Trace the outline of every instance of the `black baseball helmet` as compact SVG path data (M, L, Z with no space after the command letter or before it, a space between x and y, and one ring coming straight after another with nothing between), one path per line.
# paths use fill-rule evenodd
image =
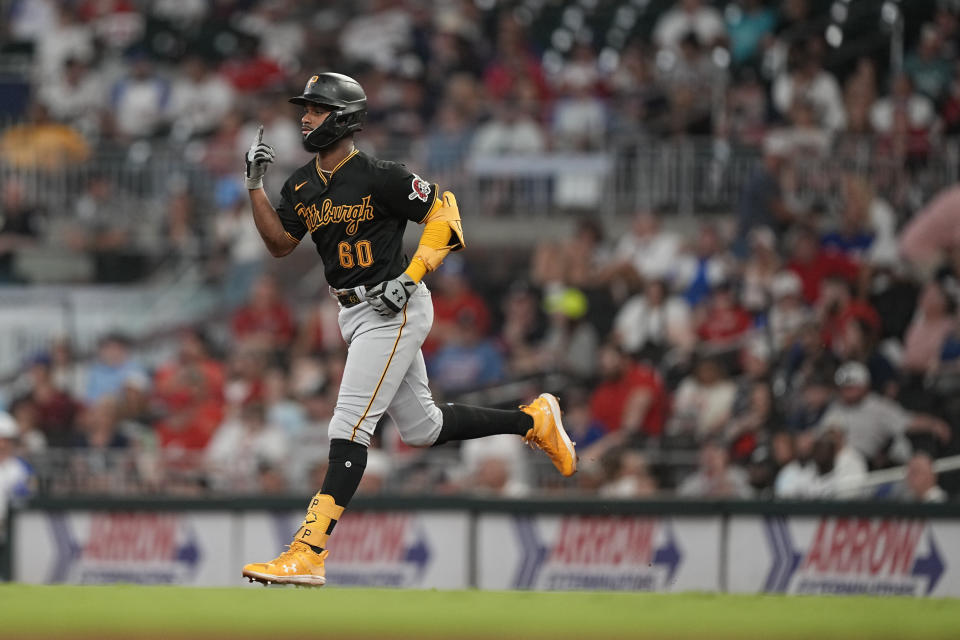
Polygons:
M367 102L365 93L359 83L351 77L339 73L326 72L312 76L308 81L301 96L290 98L289 102L299 105L314 104L330 108L332 112L323 123L304 137L303 144L308 151L313 152L322 150L348 134L361 129L367 113Z

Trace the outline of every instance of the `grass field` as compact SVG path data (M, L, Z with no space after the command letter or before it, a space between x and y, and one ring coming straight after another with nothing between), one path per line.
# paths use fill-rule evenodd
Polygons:
M960 637L960 600L795 597L682 594L563 593L269 588L233 589L121 586L119 587L0 585L0 639L166 638L216 640L231 638L303 638L326 637L342 639L461 638L536 638L767 639L955 639Z

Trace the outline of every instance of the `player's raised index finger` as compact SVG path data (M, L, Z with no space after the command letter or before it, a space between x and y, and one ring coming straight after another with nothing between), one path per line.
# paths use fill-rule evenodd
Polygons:
M262 124L260 124L258 130L257 140L257 144L261 143L262 141L264 128Z

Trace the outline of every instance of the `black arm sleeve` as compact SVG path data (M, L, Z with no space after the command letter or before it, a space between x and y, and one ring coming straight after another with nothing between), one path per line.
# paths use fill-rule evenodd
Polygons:
M410 171L402 164L390 162L385 164L375 197L380 205L392 215L419 223L423 220L432 208L438 196L438 185L429 183Z
M291 204L289 184L285 184L281 191L281 199L279 205L275 207L283 227L288 235L298 242L301 240L308 230L302 219L296 212Z

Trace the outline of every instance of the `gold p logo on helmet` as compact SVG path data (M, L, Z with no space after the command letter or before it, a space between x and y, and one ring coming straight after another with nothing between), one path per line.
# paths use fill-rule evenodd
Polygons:
M315 75L311 77L308 83L308 84L312 84L318 81L319 77L318 75Z

